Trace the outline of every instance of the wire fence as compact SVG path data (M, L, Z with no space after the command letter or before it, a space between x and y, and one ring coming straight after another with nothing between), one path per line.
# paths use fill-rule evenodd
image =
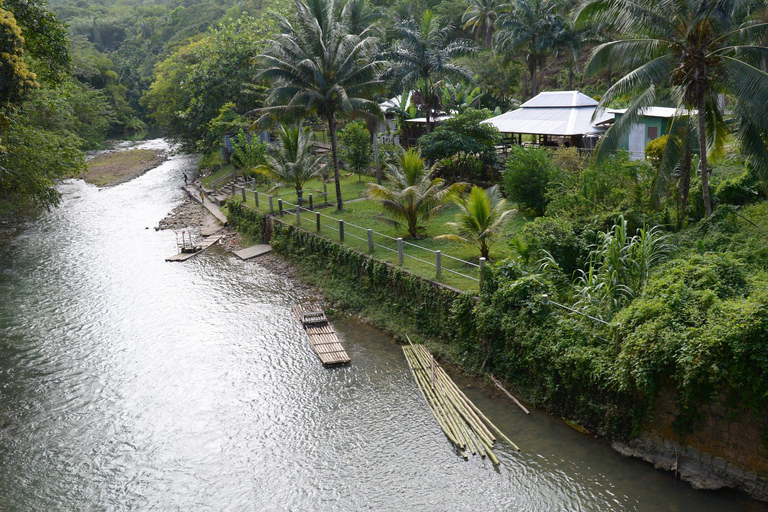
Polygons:
M315 203L312 194L307 197L290 201L284 196L280 197L258 192L255 181L237 185L232 188L232 193L236 195L235 189L239 189L242 200L246 202L249 197L253 198L256 208L267 210L269 214L284 217L289 215L295 218L296 226L303 227L312 224L319 236L323 230L329 230L338 234L338 241L343 244L349 239L360 242L359 246L365 247L370 255L378 249L397 255L398 265L406 265L406 261L415 261L434 269L435 278L441 281L445 272L481 285L486 263L485 258L480 257L477 263L469 261L446 254L439 250L430 249L408 241L390 236L320 212L315 208L328 206L327 189L323 194L323 203ZM453 266L470 268L477 273L477 277L453 268L447 267L444 263L453 262Z

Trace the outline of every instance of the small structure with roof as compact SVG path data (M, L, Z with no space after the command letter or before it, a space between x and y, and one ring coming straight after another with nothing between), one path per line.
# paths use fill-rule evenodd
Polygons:
M641 110L637 122L631 125L628 133L619 143L619 148L626 149L630 154L630 158L634 160L645 159L645 147L650 141L666 134L668 130L669 121L677 112L676 108L651 106ZM606 111L612 113L617 121L625 114L627 109L610 109Z
M593 149L599 137L607 128L606 123L613 121L613 113L603 112L593 121L593 116L598 105L597 101L578 91L555 91L541 93L524 103L517 109L483 121L493 125L513 143L522 144L522 135L532 135L536 144L547 146L560 146Z

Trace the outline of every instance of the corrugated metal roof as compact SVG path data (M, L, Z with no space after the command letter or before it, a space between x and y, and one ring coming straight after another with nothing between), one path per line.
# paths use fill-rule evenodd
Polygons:
M483 121L494 125L502 133L518 133L544 135L565 136L579 135L604 132L606 128L595 126L600 123L613 118L613 113L603 112L593 123L592 118L598 102L577 91L543 92L523 104L517 109Z
M579 135L604 131L603 129L596 127L592 121L592 116L596 107L557 108L551 107L540 108L532 107L521 108L484 121L493 125L502 133L519 133L564 136Z
M652 106L642 109L640 112L640 114L647 117L668 118L675 116L678 112L677 108ZM628 110L626 109L615 109L611 112L623 114ZM681 111L680 115L686 115L689 114L685 111ZM691 113L695 114L695 110Z
M597 106L598 102L578 91L551 91L541 93L521 105L521 108L537 107L548 108L575 107Z

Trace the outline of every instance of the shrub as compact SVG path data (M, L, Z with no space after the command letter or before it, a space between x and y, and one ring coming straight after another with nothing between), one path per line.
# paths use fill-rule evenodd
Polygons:
M496 146L500 139L499 132L493 125L480 123L492 115L487 109L480 110L468 109L460 114L443 122L435 131L420 138L419 145L423 156L430 161L448 160L450 164L445 168L446 172L452 174L454 179L465 178L481 179L477 175L477 161L480 161L485 171L490 169L497 163Z
M366 126L360 121L354 121L346 125L339 133L339 140L341 144L341 154L349 169L357 173L360 181L363 172L370 167L372 156L371 149L370 134Z
M518 146L512 146L506 162L503 180L505 193L522 208L538 215L543 215L547 206L546 189L554 172L555 166L552 160L551 151L541 148L526 148Z

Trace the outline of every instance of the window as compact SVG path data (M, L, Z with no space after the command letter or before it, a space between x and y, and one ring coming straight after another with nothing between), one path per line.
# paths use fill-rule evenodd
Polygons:
M656 138L658 138L658 127L648 127L647 132L648 140L652 140Z

